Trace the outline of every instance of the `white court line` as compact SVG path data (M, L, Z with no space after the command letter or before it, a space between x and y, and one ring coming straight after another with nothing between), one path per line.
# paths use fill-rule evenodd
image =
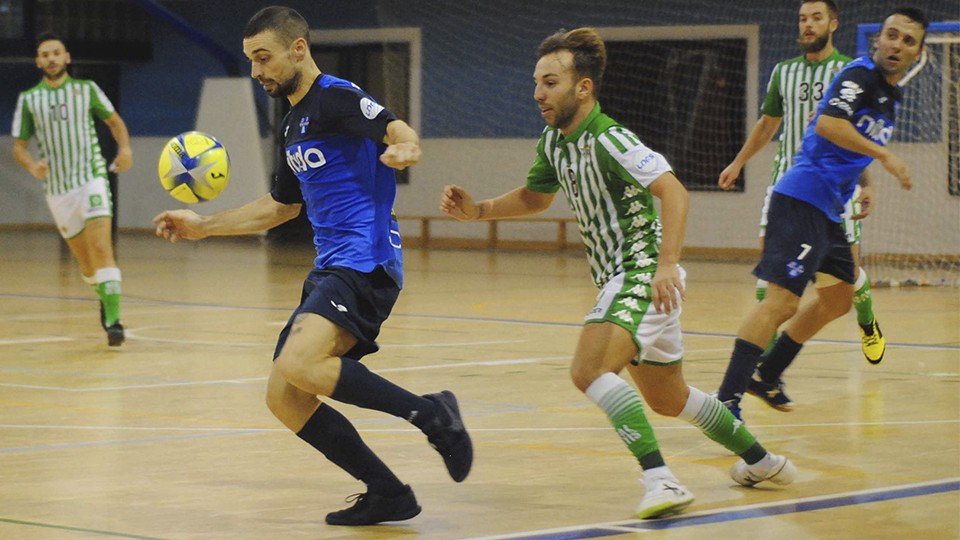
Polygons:
M126 385L107 387L85 388L75 388L29 385L25 385L10 383L0 383L0 387L9 387L59 391L79 393L84 392L94 392L175 387L232 384L241 384L251 382L267 381L265 377L239 379L235 378L215 380L176 382L149 384ZM525 364L535 363L548 360L566 359L570 356L543 357L470 362L389 368L371 370L377 373L443 369L478 366L495 366Z
M476 366L497 366L506 365L527 364L550 360L565 359L570 359L568 354L563 356L559 356L528 358L469 362L450 364L435 364L431 365L388 368L372 370L377 373L409 371L421 370L442 369Z
M88 313L46 313L44 314L16 315L11 317L0 317L0 321L13 321L17 322L30 321L62 320L65 319L86 319L92 316ZM141 310L135 308L136 304L124 304L124 313L134 312L138 315L169 314L171 309L161 309ZM199 309L214 311L230 311L242 308L224 307L206 307L200 306ZM178 306L170 306L174 308L178 308Z
M162 431L220 432L243 431L270 432L287 432L287 428L270 428L237 426L229 427L153 427L131 426L62 425L14 424L0 424L0 429L36 429L55 430ZM802 427L811 428L842 428L876 426L922 426L952 424L960 424L960 418L950 420L930 420L875 422L855 422L808 424L750 425L751 428L761 427L786 429ZM470 428L469 433L519 433L528 432L543 433L554 432L559 433L572 432L611 431L609 426L587 426L585 427L539 427L517 428ZM420 430L414 427L384 428L366 428L358 425L358 431L365 433L403 433L420 434ZM656 431L671 430L694 430L699 428L690 425L678 426L655 425Z
M487 345L525 343L530 340L521 339L523 340L507 340L485 341L468 342L446 343L426 343L400 344L380 343L381 348L408 348L431 347L451 347L464 346Z
M262 428L240 427L151 427L129 426L95 426L37 425L0 424L0 429L29 429L33 430L40 429L53 430L124 431L177 431L200 432L233 432L237 431L274 432L288 432L288 428Z
M157 388L191 386L215 385L236 384L244 384L250 382L259 382L266 381L267 377L256 377L258 378L240 379L228 379L201 381L193 381L132 385L115 386L111 387L75 388L17 384L11 383L0 383L0 387L7 387L48 390L79 393L86 392L94 392Z
M172 328L176 325L151 326L134 328L126 331L127 338L142 341L147 341L163 343L172 343L198 345L217 346L217 345L239 347L275 347L275 341L249 342L238 342L193 340L146 336L140 335L140 331ZM496 340L464 342L426 343L400 344L380 343L381 348L404 348L451 347L508 344L524 343L529 340ZM270 325L275 323L266 323ZM286 323L278 323L282 325Z
M0 345L14 345L34 343L45 343L62 342L73 341L73 338L61 336L40 336L36 337L15 339L0 340Z

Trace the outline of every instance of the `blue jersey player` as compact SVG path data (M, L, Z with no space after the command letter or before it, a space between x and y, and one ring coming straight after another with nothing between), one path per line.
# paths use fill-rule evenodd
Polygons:
M859 176L874 159L899 180L902 188L910 190L911 180L905 163L886 148L892 133L901 92L897 84L920 54L928 23L922 11L911 8L897 8L884 21L873 57L862 57L847 65L832 81L804 137L802 147L793 164L773 190L762 258L754 270L756 277L770 282L767 296L752 309L738 331L732 355L717 397L739 416L740 401L745 391L760 397L770 405L787 411L790 401L783 392L782 373L807 341L829 322L847 313L853 302L854 264L851 251L840 222L844 204L852 195ZM757 369L763 349L779 326L790 319L775 345ZM801 295L809 281L815 280L817 298L800 308Z
M431 445L440 453L453 480L461 482L472 466L472 444L462 422L457 402L451 391L418 396L370 372L359 360L378 349L375 338L398 297L403 281L400 235L392 211L396 190L394 171L418 163L420 156L419 140L415 131L351 82L322 73L310 55L307 22L293 9L275 6L262 9L249 20L244 33L243 51L251 63L251 74L272 98L286 98L292 107L281 125L287 163L279 163L272 192L241 207L204 217L188 210L166 211L154 218L157 235L172 241L261 231L295 218L303 208L313 228L316 251L315 267L304 282L301 302L279 336L265 398L270 410L290 430L368 488L351 507L326 515L327 524L363 525L410 519L421 511L413 492L363 442L351 422L317 396L391 414L409 421L425 433Z

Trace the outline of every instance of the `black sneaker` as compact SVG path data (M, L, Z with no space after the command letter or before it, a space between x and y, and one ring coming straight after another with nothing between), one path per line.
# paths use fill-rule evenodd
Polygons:
M473 455L473 449L471 440L462 421L456 398L452 392L447 391L422 396L436 404L436 418L428 425L423 428L424 433L428 435L428 442L442 457L450 476L457 482L463 481L468 475L472 467Z
M325 519L326 523L332 525L355 526L372 525L383 522L408 520L416 516L422 511L409 485L405 485L402 493L392 497L387 497L376 494L365 493L353 495L347 498L346 502L356 502L352 507L327 514Z
M112 347L119 346L125 341L124 327L118 322L106 328L108 340L108 345Z

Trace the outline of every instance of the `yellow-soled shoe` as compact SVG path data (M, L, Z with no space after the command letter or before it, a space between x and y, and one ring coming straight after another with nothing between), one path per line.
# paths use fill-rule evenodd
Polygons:
M885 339L875 319L870 325L860 325L860 329L862 346L862 351L868 362L874 365L881 363L885 352Z

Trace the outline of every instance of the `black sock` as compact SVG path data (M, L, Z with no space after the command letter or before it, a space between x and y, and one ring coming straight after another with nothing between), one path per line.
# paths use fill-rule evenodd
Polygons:
M784 330L781 334L773 348L764 357L761 365L758 370L762 380L770 384L776 383L798 354L803 345L795 342Z
M643 470L664 466L665 462L660 451L657 450L639 458L638 460Z
M763 351L762 348L747 341L737 338L735 342L733 351L717 397L722 402L734 399L740 399L747 388Z
M404 419L421 428L435 417L435 406L433 402L410 392L371 372L362 363L344 356L341 360L341 373L335 389L330 398L364 408L381 411Z
M326 404L321 405L296 435L322 453L325 457L355 478L367 484L368 492L391 496L398 494L404 490L404 485L382 461L373 452L363 441L354 427L342 414Z
M752 465L760 461L764 457L766 456L767 452L763 446L759 442L755 442L753 445L740 455L748 465Z

